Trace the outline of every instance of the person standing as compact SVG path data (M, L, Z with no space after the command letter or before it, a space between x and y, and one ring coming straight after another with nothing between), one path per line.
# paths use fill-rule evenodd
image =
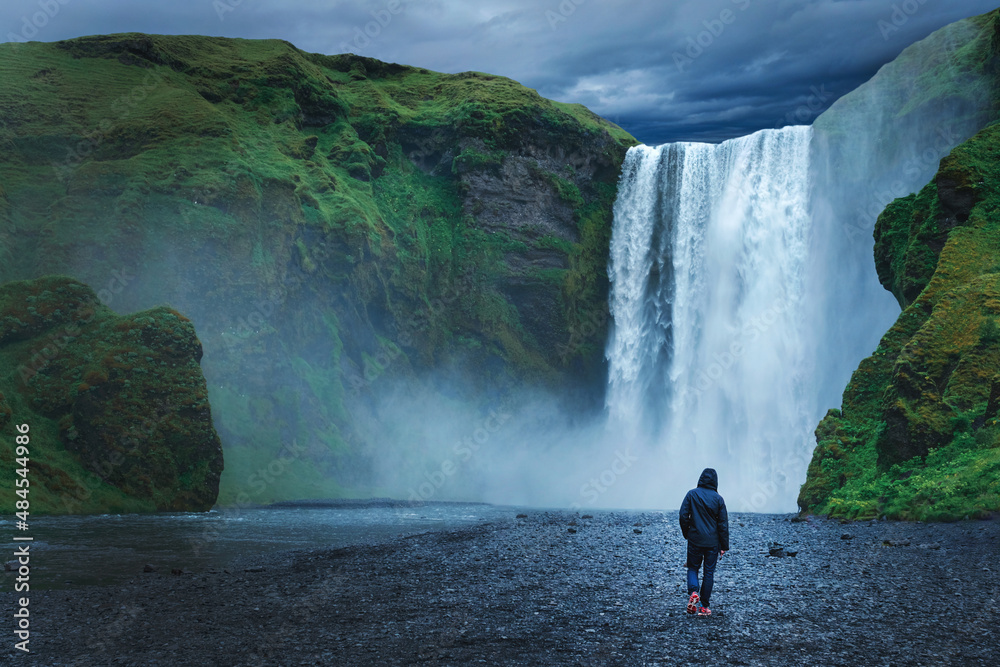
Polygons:
M724 499L718 492L718 477L715 469L707 468L701 473L697 487L687 493L680 508L679 519L682 533L687 542L687 576L688 594L687 613L708 617L711 613L709 605L714 583L714 575L718 557L730 549L729 538L728 513ZM702 584L699 589L699 572L704 562L704 572Z

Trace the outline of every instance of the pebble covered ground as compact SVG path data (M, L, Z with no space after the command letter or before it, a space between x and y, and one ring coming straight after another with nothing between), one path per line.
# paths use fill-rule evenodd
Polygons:
M997 665L1000 634L998 552L1000 521L968 521L950 524L883 522L849 523L788 515L731 515L732 551L720 559L710 618L685 614L684 548L675 512L602 512L590 518L572 512L512 510L510 518L456 531L420 534L382 543L327 550L296 551L239 562L222 571L141 573L123 585L32 592L31 655L14 650L12 637L0 651L0 661L52 665L669 665L702 663L732 665ZM5 608L13 609L13 593L3 592Z

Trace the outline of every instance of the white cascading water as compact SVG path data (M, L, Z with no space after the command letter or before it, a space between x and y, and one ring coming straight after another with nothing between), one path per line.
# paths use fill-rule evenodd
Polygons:
M803 306L810 258L809 167L811 127L799 126L760 132L719 144L677 143L657 147L637 146L628 152L620 181L610 253L612 331L608 342L609 378L607 401L611 425L634 441L647 441L667 465L684 468L692 486L702 466L716 467L735 501L733 509L767 511L792 510L814 443L811 435L818 419L815 392L810 386L813 358Z

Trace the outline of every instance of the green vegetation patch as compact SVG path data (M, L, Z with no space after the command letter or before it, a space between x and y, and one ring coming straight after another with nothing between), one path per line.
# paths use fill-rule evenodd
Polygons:
M888 517L923 520L945 520L982 516L1000 510L1000 318L1000 138L1000 125L991 125L954 150L942 163L935 180L919 193L893 202L878 219L875 254L880 278L905 308L872 356L862 362L845 391L842 410L832 410L817 427L817 447L798 500L801 508L810 511L854 518Z
M90 288L70 278L55 276L0 285L0 412L0 460L12 470L15 457L15 426L26 423L30 434L28 473L32 513L94 513L134 511L206 511L215 503L223 462L220 442L212 423L205 382L200 368L201 346L188 319L168 306L119 317L101 303ZM1 483L6 513L13 513L14 476L6 475Z
M225 443L229 471L221 479L223 503L235 503L261 465L280 460L296 442L306 447L283 476L258 497L365 493L354 482L364 477L367 445L356 437L355 414L392 378L411 377L460 360L481 391L539 381L555 388L599 381L607 296L606 261L615 185L631 136L582 107L553 102L509 79L477 72L446 74L356 56L307 54L286 42L127 33L46 43L0 45L0 105L5 122L0 128L0 223L19 234L0 238L0 280L18 280L66 270L100 290L122 268L135 277L115 297L114 308L139 309L169 301L198 324L218 429ZM470 194L475 183L502 180L509 160L523 160L534 151L547 165L538 182L574 211L568 233L539 240L509 227L483 224ZM553 307L545 311L521 300L516 286L529 279L529 297ZM530 264L537 255L549 262L540 273ZM569 163L599 166L586 174Z

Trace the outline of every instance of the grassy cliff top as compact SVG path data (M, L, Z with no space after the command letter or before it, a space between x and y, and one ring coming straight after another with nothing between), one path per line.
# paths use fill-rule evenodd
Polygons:
M78 38L54 43L0 43L0 74L5 82L4 118L7 129L28 133L34 127L50 127L55 113L84 133L102 125L107 113L143 115L143 109L155 109L164 121L155 125L165 130L170 120L202 120L206 130L218 129L228 113L211 105L227 99L240 104L249 101L264 112L272 111L274 123L292 120L301 125L324 125L339 118L356 118L377 112L383 119L370 119L376 134L406 123L459 124L471 133L488 129L494 141L511 140L520 123L536 120L557 126L576 125L585 132L607 132L625 145L638 143L628 133L579 105L554 102L508 78L477 72L445 74L349 54L331 56L305 53L284 40L253 40L198 36L173 36L126 33ZM174 84L154 95L143 95L152 79L146 76L155 65L166 65L174 74L157 73ZM40 91L55 93L64 107L43 109L31 103ZM291 96L258 94L263 90L287 89ZM119 62L136 68L115 67Z
M528 133L538 142L549 137L564 150L608 141L624 148L639 143L620 128L577 105L553 102L509 79L476 72L444 74L352 55L307 54L285 41L128 33L80 38L56 43L0 43L0 148L0 219L37 216L98 218L108 212L87 208L97 195L115 196L115 212L126 218L146 208L146 221L130 224L160 231L168 228L184 233L225 235L241 232L210 210L180 210L181 215L152 221L149 211L161 196L178 196L244 218L261 212L267 218L351 228L376 236L387 221L372 201L372 169L377 177L395 143L408 155L440 151L441 137L478 142L487 152L515 149ZM109 223L76 225L75 240L99 243ZM295 198L303 203L302 215L274 201ZM19 259L8 247L2 252L11 263ZM49 233L61 234L54 221Z

